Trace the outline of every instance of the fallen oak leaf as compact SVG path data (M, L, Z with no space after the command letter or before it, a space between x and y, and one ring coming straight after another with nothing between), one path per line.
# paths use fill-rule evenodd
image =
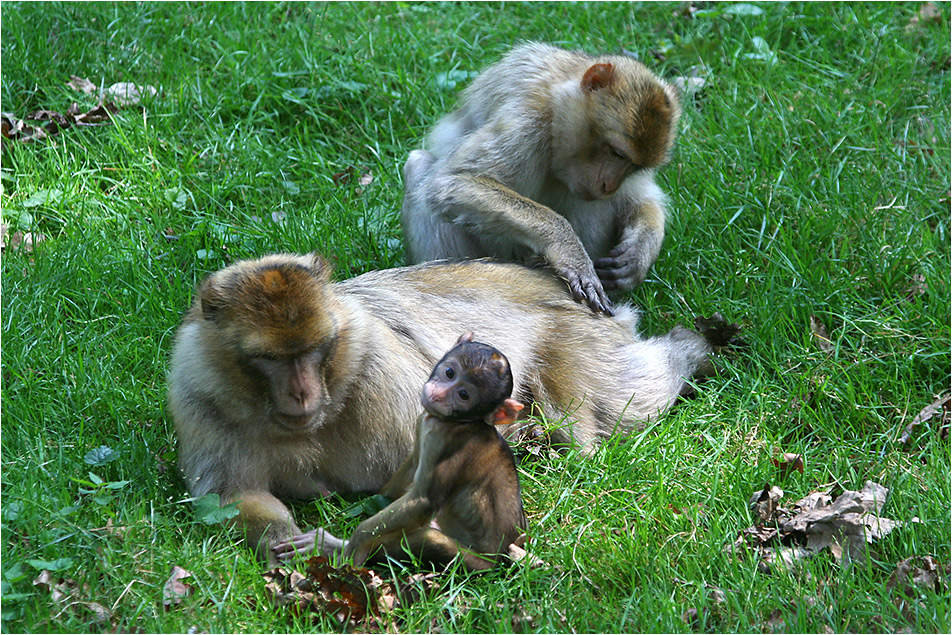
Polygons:
M95 92L97 88L96 84L87 79L75 75L71 75L70 80L66 85L76 91L86 94L91 94Z
M763 489L753 494L748 502L748 506L756 515L762 523L772 520L778 508L779 501L784 495L783 490L778 487L765 484Z
M113 84L104 90L104 96L112 98L119 107L127 107L137 105L142 99L146 95L153 97L158 93L157 89L150 85L139 85L128 82L120 82Z
M191 573L178 565L174 565L170 575L163 588L163 605L167 610L179 604L194 592L194 588L190 584L183 582L184 579L193 577Z
M898 562L896 569L890 576L885 587L890 591L897 588L907 596L915 596L914 588L928 589L940 593L949 588L950 564L942 565L933 556L914 556Z
M946 393L941 395L932 403L923 408L919 413L906 427L898 442L901 445L907 445L911 439L914 429L919 425L933 419L938 413L939 417L939 425L940 429L949 425L950 418L952 418L952 393Z
M812 335L821 351L828 354L832 353L833 349L833 345L830 339L826 325L817 317L812 315L810 317L810 327Z
M713 346L717 349L728 346L743 347L747 344L737 336L743 328L737 323L729 323L720 312L716 312L709 318L699 316L695 317L694 322L695 329Z
M780 473L780 477L784 478L794 470L802 474L804 470L804 459L802 455L793 453L783 453L780 460L775 459L771 459L772 464L777 467Z
M107 125L111 123L111 114L118 112L118 106L107 100L94 108L84 113L78 113L74 115L75 124L80 126ZM72 113L76 112L80 109L77 104L72 104L68 112Z

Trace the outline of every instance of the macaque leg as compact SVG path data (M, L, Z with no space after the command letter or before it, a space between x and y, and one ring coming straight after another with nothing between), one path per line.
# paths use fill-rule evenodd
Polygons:
M433 527L428 526L402 536L400 542L394 545L382 545L389 555L398 555L402 553L407 553L419 557L421 561L442 566L448 565L458 556L462 557L464 567L469 571L480 571L493 568L496 563L492 560L462 548L457 541Z
M408 493L359 525L344 548L344 555L352 557L356 565L361 565L383 545L399 545L404 534L412 533L428 525L434 511L429 500L422 497L412 497Z

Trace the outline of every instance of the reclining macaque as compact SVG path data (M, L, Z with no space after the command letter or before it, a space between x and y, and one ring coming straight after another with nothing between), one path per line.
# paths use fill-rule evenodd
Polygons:
M552 441L593 451L601 439L657 418L676 400L693 374L710 369L708 340L696 332L681 328L646 340L636 333L636 313L623 307L610 319L574 301L563 283L549 273L517 265L474 260L371 272L343 282L331 282L331 266L319 255L274 255L231 265L204 280L176 335L169 376L169 409L177 432L179 465L192 496L219 493L222 504L238 503L237 523L262 559L276 561L270 548L302 533L282 499L307 499L338 493L379 492L413 451L420 390L434 366L462 332L476 331L482 341L504 352L511 365L514 398L552 424ZM521 420L501 429L508 438L519 431Z
M655 171L668 162L680 114L677 92L641 63L624 55L593 56L540 43L528 43L515 48L499 62L483 70L462 95L457 109L440 120L427 139L426 150L412 151L405 165L402 222L408 265L443 258L491 257L520 263L540 259L565 281L575 298L610 316L612 310L605 289L629 290L639 286L659 255L665 231L665 196L655 182Z
M344 542L323 531L315 530L276 545L273 550L278 559L314 549L326 555L342 552L359 566L376 555L399 559L408 553L434 565L447 565L461 554L465 568L472 571L488 569L527 528L512 451L494 426L511 424L523 405L509 397L514 385L507 358L491 346L473 341L473 333L465 333L435 367L423 389L422 402L424 413L419 416L413 453L380 493L396 500L380 512L359 525L349 541Z

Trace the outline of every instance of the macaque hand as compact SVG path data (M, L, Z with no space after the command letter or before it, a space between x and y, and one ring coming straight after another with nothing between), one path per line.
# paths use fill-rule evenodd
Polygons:
M340 550L346 543L322 529L316 529L294 536L273 546L271 550L274 557L281 561L286 561L299 554L306 555L313 553L330 557Z
M612 304L607 295L604 287L590 261L582 263L563 264L550 261L555 273L566 282L575 300L585 303L591 307L593 311L610 316L614 315Z
M642 230L622 240L606 257L598 259L594 262L595 271L605 289L614 290L631 290L640 285L646 277L648 269L653 265L659 253L663 236L653 232Z

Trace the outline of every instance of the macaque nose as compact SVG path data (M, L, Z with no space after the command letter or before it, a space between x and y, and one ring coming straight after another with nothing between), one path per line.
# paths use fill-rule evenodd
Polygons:
M310 392L306 386L292 386L289 391L289 395L300 407L305 407L306 403L310 397Z

